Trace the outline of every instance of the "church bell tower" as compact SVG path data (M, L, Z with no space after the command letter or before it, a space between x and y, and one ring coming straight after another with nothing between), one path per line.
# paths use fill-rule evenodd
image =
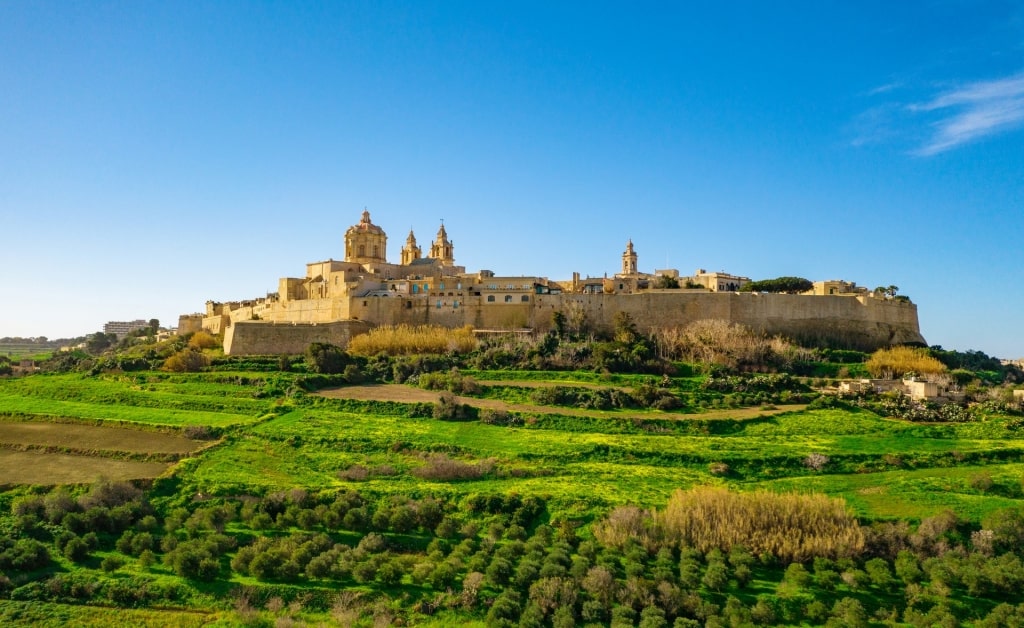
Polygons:
M634 249L631 239L629 239L625 251L622 255L622 269L621 273L624 275L634 275L638 273L637 264L638 256Z

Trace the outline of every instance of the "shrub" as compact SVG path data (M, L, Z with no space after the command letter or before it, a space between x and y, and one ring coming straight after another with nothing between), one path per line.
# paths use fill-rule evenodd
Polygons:
M804 458L804 464L806 467L816 471L820 471L829 463L830 459L823 454L817 453L813 453Z
M431 454L426 458L425 465L412 469L411 473L419 478L434 481L453 481L478 479L492 472L496 462L492 459L484 460L474 463L468 463L453 459L444 454Z
M220 343L216 337L205 331L196 331L190 338L187 345L190 348L198 351L215 348L220 346Z
M728 475L730 471L730 468L728 464L723 462L713 462L708 464L708 468L709 472L713 475L720 476Z
M433 418L441 420L460 421L473 420L476 416L477 412L475 408L467 404L459 403L451 393L447 392L442 392L438 400L434 405L433 412Z
M324 374L336 374L343 373L348 366L352 365L352 361L349 355L339 347L326 343L311 343L306 351L305 356L307 362L315 373Z
M797 347L780 336L770 337L757 333L745 326L718 319L708 319L694 322L683 328L666 328L658 330L655 340L659 355L667 359L718 366L728 369L750 369L763 367L786 368L794 362L806 360L813 356L810 351Z
M163 368L168 371L177 372L197 372L210 365L210 361L209 357L194 349L190 348L186 348L176 353L165 360Z

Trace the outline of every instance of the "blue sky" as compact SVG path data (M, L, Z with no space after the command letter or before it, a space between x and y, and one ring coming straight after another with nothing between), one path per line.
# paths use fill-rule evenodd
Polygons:
M1024 4L946 0L933 2L636 3L464 2L267 3L219 2L9 2L0 4L0 267L4 290L0 335L65 337L98 330L105 321L158 317L165 325L213 300L249 299L276 290L278 276L302 276L306 261L343 257L343 234L366 206L389 234L389 257L395 259L410 227L427 242L443 217L460 265L556 279L616 272L627 237L636 243L641 269L722 270L759 279L784 275L851 280L868 287L895 284L918 304L922 332L929 343L1011 357L1024 357L1024 226Z

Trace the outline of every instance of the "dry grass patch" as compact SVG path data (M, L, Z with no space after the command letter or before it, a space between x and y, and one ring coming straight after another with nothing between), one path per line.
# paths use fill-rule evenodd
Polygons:
M0 422L0 445L14 446L53 447L82 451L110 451L134 453L174 454L185 454L195 450L204 444L179 435L123 428L59 423L23 421L25 422Z
M468 326L457 329L424 325L419 326L400 325L376 327L365 334L358 335L349 341L348 352L357 355L371 356L383 353L390 355L406 355L460 353L468 353L476 349L477 341L472 332L472 328Z
M944 373L947 369L944 364L929 354L927 349L899 346L886 349L881 349L872 354L865 364L866 369L874 376L889 378L900 377L908 373L923 374L937 374Z
M166 471L171 466L167 463L120 460L102 457L83 456L27 451L14 451L0 449L0 484L37 484L46 485L91 483L101 478L116 481L154 478Z

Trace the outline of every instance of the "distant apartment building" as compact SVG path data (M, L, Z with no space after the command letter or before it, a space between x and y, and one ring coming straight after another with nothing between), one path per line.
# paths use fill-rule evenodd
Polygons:
M139 319L134 321L111 321L106 323L103 328L104 333L109 334L115 334L119 339L134 331L149 327L149 322L144 320Z

